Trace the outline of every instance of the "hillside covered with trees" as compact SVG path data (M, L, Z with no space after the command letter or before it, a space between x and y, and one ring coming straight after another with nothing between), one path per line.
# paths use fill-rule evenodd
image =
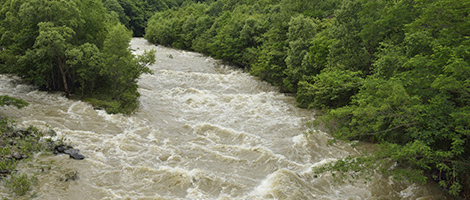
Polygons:
M143 73L150 73L147 65L154 62L155 58L152 51L136 58L132 53L129 44L133 34L117 18L117 11L112 10L108 0L104 3L100 0L72 0L60 1L38 0L0 0L0 60L1 72L15 74L46 90L53 91L62 91L68 96L83 99L105 109L111 113L131 113L138 105L137 79Z
M112 17L117 19L130 30L132 31L134 36L138 37L142 37L144 35L147 24L148 19L156 13L154 12L163 11L172 8L176 8L182 5L186 0L103 0L103 4L106 9L111 12Z
M357 158L348 158L324 167L324 170L336 171L344 175L355 175L372 162L383 169L422 183L432 179L452 194L470 198L470 80L470 0L400 0L396 1L340 0L263 0L259 1L243 0L219 0L200 3L187 1L180 8L157 12L148 23L145 38L153 43L201 52L243 67L252 74L279 87L286 92L293 93L301 107L321 109L323 113L316 123L322 124L337 138L348 140L358 140L378 143L381 148L376 154Z
M314 122L325 128L337 138L379 143L380 149L376 154L344 159L317 170L354 176L365 171L365 166L376 167L421 183L433 180L452 194L470 199L470 50L470 0L398 0L394 1L342 0L211 0L205 1L183 0L0 0L0 72L15 74L45 90L64 92L67 96L83 99L111 112L131 113L138 105L137 80L142 73L150 73L147 65L155 61L154 52L148 52L136 58L128 47L131 36L143 36L152 43L200 52L240 66L261 79L280 87L282 91L294 94L300 107L321 110L322 115Z

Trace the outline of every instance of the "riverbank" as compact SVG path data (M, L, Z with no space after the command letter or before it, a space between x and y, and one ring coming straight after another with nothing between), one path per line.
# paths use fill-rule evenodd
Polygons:
M29 101L31 106L20 109L6 107L0 111L1 115L17 118L18 127L41 126L48 124L53 127L58 137L66 137L69 143L80 150L88 157L82 161L73 160L65 156L50 156L43 154L33 157L32 162L48 164L53 163L52 168L36 176L38 184L34 186L32 192L20 198L7 197L11 199L29 199L30 194L36 193L36 199L207 199L317 199L446 199L436 187L416 185L394 181L376 173L371 183L334 184L332 178L327 176L315 178L311 170L312 166L359 153L358 149L342 143L328 144L330 136L324 133L303 134L308 130L304 123L311 120L314 112L296 107L294 98L277 92L276 88L249 75L201 54L151 45L144 39L134 38L131 44L138 54L153 48L157 50L157 64L149 66L155 74L146 74L139 79L140 107L134 115L108 114L103 110L96 110L87 103L67 99L62 94L38 91L34 88L0 76L0 93ZM29 173L39 172L39 168L29 168L22 162L17 168ZM6 191L0 186L0 197Z
M36 127L31 126L26 129L17 129L14 125L14 120L10 118L0 118L0 125L1 132L0 139L0 178L7 188L12 192L19 196L21 196L27 193L34 182L34 176L29 176L17 170L17 165L21 162L28 162L30 158L34 156L34 154L39 152L50 153L56 143L50 139L55 134L53 131L39 131ZM41 139L43 138L49 138L49 139Z
M80 160L85 158L83 155L78 154L78 150L64 144L64 139L53 140L53 138L57 136L56 132L51 129L44 131L39 130L37 127L33 126L23 129L19 129L16 127L14 119L5 117L0 117L0 179L2 184L15 196L23 196L29 192L33 186L37 184L36 174L28 173L17 169L17 166L22 162L30 166L36 166L38 164L31 160L38 153L51 155L64 154L68 154L71 158ZM44 172L46 168L51 168L52 163L49 165L43 166L38 172Z

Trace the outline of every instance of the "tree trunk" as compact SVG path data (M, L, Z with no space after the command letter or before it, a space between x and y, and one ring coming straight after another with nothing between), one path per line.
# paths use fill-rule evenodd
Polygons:
M58 62L59 68L62 78L64 87L64 91L66 95L66 97L69 97L69 92L67 82L66 74L64 68L64 64L61 59L62 58L58 57Z

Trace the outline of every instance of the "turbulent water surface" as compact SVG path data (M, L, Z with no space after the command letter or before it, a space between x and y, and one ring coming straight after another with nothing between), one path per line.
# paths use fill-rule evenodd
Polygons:
M303 134L307 131L305 123L313 118L313 111L298 109L293 98L280 93L275 88L244 73L221 64L214 60L196 53L155 46L140 38L133 38L131 45L137 55L148 49L157 49L157 62L150 67L155 74L142 76L140 80L141 106L135 115L128 116L107 114L103 111L94 109L84 102L69 100L60 95L42 92L11 77L0 76L0 94L21 98L32 104L21 110L9 107L0 109L0 115L16 117L19 126L36 125L45 129L49 126L59 134L55 139L64 138L88 158L81 161L73 160L64 155L38 154L35 159L36 166L20 166L21 170L33 173L44 171L38 175L38 182L32 192L21 198L48 199L446 199L436 187L400 183L378 175L368 184L361 181L354 184L335 184L329 175L316 179L310 171L313 166L358 153L356 149L344 144L326 145L330 137L324 133ZM11 197L6 189L0 188L0 195ZM67 180L67 177L79 177L75 180Z

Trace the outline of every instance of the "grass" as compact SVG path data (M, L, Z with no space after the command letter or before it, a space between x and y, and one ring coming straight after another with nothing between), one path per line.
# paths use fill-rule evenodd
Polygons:
M17 165L21 162L27 162L31 157L32 159L34 153L43 151L47 152L51 152L56 142L49 140L39 140L46 135L54 136L55 132L52 131L44 132L33 126L31 126L25 130L17 130L14 121L9 118L0 118L0 180L3 179L3 184L13 193L18 196L25 195L30 190L33 185L37 183L37 179L33 176L28 176L28 174L16 171Z
M37 180L35 176L30 177L25 173L12 173L5 181L5 186L18 196L22 196L26 194L31 188L33 185L37 184Z
M122 113L123 114L131 114L137 109L139 105L138 98L141 95L137 93L126 93L122 95L120 100L113 99L111 94L107 94L105 90L102 92L96 92L90 95L86 95L83 97L75 96L71 96L70 98L83 101L90 104L95 108L105 110L107 113L112 114Z

